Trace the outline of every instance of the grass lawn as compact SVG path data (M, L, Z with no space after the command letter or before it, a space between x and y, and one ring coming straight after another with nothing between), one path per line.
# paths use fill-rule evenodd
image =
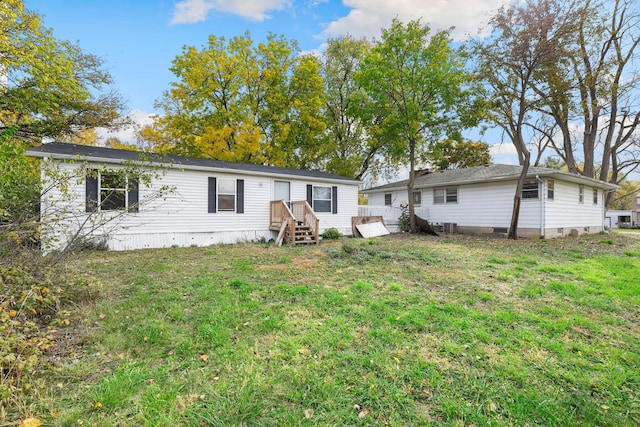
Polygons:
M47 424L116 426L235 425L404 425L591 425L630 426L640 424L640 251L638 239L620 234L549 240L508 240L457 236L435 238L402 235L368 240L345 239L309 247L277 247L259 244L84 254L73 262L75 269L98 278L102 285L95 305L77 308L82 315L49 371L41 374L41 386L24 408Z

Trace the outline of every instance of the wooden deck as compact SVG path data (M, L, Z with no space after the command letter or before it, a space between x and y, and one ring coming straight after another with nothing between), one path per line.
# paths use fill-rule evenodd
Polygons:
M279 246L284 242L290 244L317 244L319 240L319 219L309 204L305 201L293 201L290 208L284 200L271 201L270 208L270 229L279 233L276 242Z

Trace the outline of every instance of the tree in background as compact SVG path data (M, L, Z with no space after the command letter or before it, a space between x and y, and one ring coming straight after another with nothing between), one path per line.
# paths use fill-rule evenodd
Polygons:
M371 48L371 44L363 39L358 40L348 36L343 38L328 40L326 49L321 58L321 73L324 83L325 105L323 110L326 127L326 131L322 138L320 167L324 170L361 180L366 175L377 175L383 165L376 155L381 151L380 140L370 137L370 123L375 122L375 117L364 121L358 112L365 107L368 101L365 91L356 80L355 76L365 56Z
M412 233L416 230L412 192L415 178L415 162L426 148L445 136L459 139L460 131L464 126L473 124L477 116L473 111L470 93L463 88L472 80L464 68L464 58L461 52L454 49L451 45L448 31L440 31L430 36L430 28L415 21L404 24L395 18L390 28L382 30L382 38L367 54L356 79L370 99L369 108L364 111L363 120L369 120L376 115L379 119L368 137L380 139L384 155L389 162L407 161L410 165L408 187L409 213Z
M537 3L531 2L503 7L490 21L491 35L484 40L475 42L474 49L477 60L477 71L481 88L488 100L487 109L489 121L504 131L516 149L522 170L515 191L511 222L508 235L509 239L517 239L517 230L520 210L521 194L530 163L529 140L541 140L536 118L544 104L544 99L540 94L544 85L543 73L565 59L567 53L563 47L575 28L571 26L577 15L573 9L567 10L560 5L542 0ZM549 6L557 7L550 11Z
M640 181L630 181L626 180L620 183L621 188L620 188L613 193L611 203L608 209L619 210L628 210L632 209L632 204L633 198L640 194Z
M459 141L447 139L432 145L429 149L426 156L426 160L438 170L456 169L487 165L492 164L492 161L488 144L483 142L463 141Z
M149 127L142 129L140 137L151 145L154 151L167 152L190 156L214 158L222 160L295 167L306 167L316 161L318 135L324 131L325 125L320 113L324 101L318 60L312 56L300 56L296 43L270 33L265 42L255 44L248 33L228 40L223 37L210 36L208 45L201 48L185 47L182 54L174 59L171 70L178 79L155 105L165 112Z
M97 127L113 127L121 124L121 114L124 108L122 100L116 92L104 90L111 82L110 76L102 67L102 61L94 55L84 53L79 46L55 38L52 31L43 26L39 15L25 9L22 0L5 0L0 3L0 75L3 79L0 89L0 132L13 127L13 138L28 141L32 144L40 143L43 138L59 138Z
M523 81L523 77L527 78L527 91L522 93L521 105L530 105L522 123L529 132L529 141L537 141L538 161L545 148L551 148L571 172L618 184L640 167L640 141L637 132L640 121L640 103L637 95L640 67L635 59L640 37L640 3L632 0L531 0L501 9L491 22L492 34L482 45L480 67L487 83L509 73ZM532 55L529 70L517 69L512 65L525 63L523 57L501 63L499 56L506 58L520 52L545 53L537 59ZM489 84L490 90L489 96L495 99L503 98L506 89L514 93L515 85L507 82L502 88ZM513 121L519 117L513 109L504 108L496 117ZM606 202L607 207L613 194L609 193ZM504 106L497 104L494 113Z

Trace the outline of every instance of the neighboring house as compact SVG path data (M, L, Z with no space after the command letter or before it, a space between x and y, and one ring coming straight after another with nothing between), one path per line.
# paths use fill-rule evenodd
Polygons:
M640 227L640 194L637 194L633 197L630 210L610 210L605 213L605 226L609 228L635 228Z
M357 215L358 181L323 172L172 156L157 155L132 151L58 143L48 143L27 151L27 155L42 158L42 177L45 188L53 182L53 188L41 198L41 218L43 229L43 249L48 250L63 248L77 232L87 240L103 242L110 250L121 250L178 246L197 246L244 241L276 239L282 224L294 215L288 223L292 228L310 224L303 240L317 242L317 235L328 228L334 227L345 234L351 234L351 218ZM54 181L62 174L70 175L62 184ZM138 179L143 168L148 180Z
M515 191L521 170L521 166L505 165L489 165L478 167L422 174L416 177L413 196L416 214L426 219L438 229L451 232L475 234L506 234L510 225ZM550 238L572 234L596 233L604 230L604 193L617 189L615 185L553 169L530 167L523 190L517 235L524 237ZM382 209L393 210L396 214L400 206L408 202L406 180L361 191L368 196L369 210L373 211ZM364 215L365 208L359 214Z

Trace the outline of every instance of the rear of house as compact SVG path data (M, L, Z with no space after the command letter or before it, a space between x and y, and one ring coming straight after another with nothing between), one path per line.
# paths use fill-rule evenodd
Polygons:
M28 155L42 158L43 182L51 184L51 189L41 199L43 245L46 251L63 248L71 240L81 235L84 239L103 244L112 250L204 245L275 239L278 233L272 226L272 202L281 200L290 207L293 201L307 202L319 221L319 233L333 226L345 234L351 234L351 217L357 215L358 181L322 172L224 162L175 156L157 156L123 150L50 143L28 151Z
M427 219L437 230L473 234L507 234L510 223L517 180L521 170L519 166L505 165L491 165L481 167L420 174L416 179L413 196L416 214ZM518 229L518 234L523 237L539 237L550 238L572 234L596 233L603 230L605 192L615 189L614 185L555 170L543 168L531 168L523 190ZM384 209L397 215L401 206L408 203L407 180L365 190L369 201L369 210Z

